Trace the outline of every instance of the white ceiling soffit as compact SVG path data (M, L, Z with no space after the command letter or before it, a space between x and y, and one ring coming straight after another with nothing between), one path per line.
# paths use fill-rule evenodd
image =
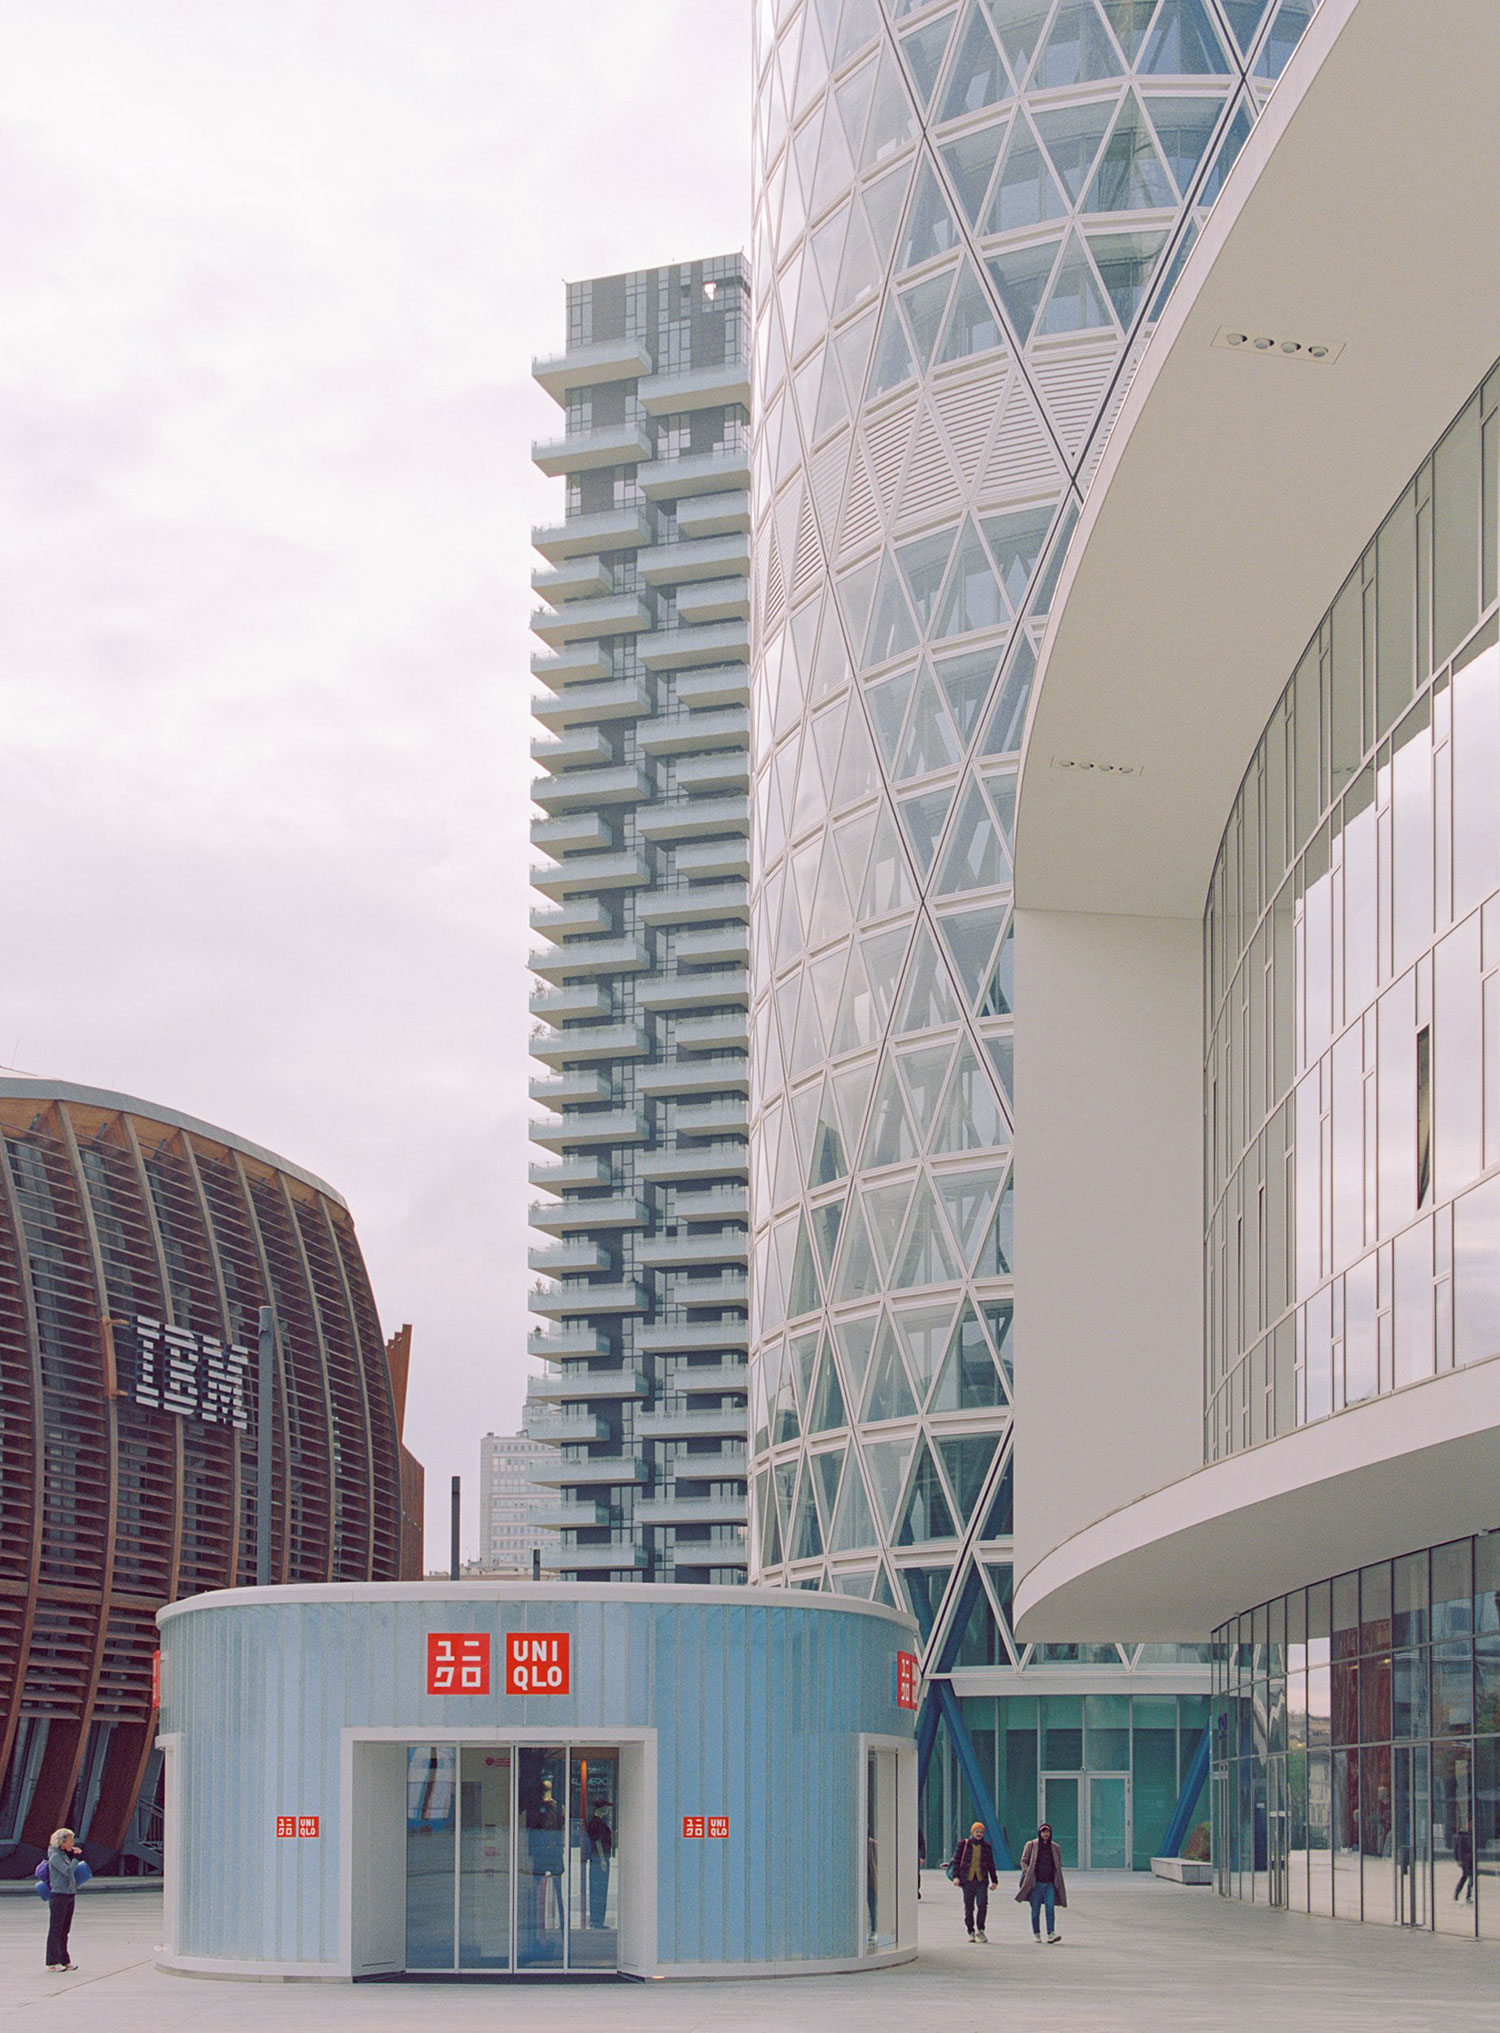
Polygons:
M1026 908L1198 917L1233 796L1276 699L1328 603L1398 493L1500 351L1500 5L1482 0L1324 0L1232 172L1145 353L1092 486L1055 599L1023 754L1016 865L1017 901ZM1304 342L1296 356L1224 343L1237 332Z

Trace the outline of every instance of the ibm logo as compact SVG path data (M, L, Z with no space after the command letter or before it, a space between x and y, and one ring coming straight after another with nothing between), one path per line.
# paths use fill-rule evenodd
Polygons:
M250 1428L248 1387L250 1352L239 1344L224 1345L216 1336L196 1336L189 1330L144 1316L136 1316L137 1363L132 1398L143 1407L249 1432Z

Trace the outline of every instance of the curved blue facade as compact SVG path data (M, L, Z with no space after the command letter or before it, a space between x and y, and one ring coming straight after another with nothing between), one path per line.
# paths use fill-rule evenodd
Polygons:
M772 1590L623 1585L392 1584L239 1590L172 1606L162 1613L162 1741L168 1755L167 1964L229 1974L378 1975L411 1966L396 1905L410 1896L397 1848L414 1842L408 1759L434 1746L521 1774L527 1761L619 1757L614 1842L618 1888L618 1967L638 1975L876 1966L914 1953L916 1865L914 1714L898 1703L898 1656L915 1652L915 1627L885 1607ZM567 1638L567 1693L506 1694L508 1639L537 1633ZM532 1878L514 1895L499 1928L529 1925L550 1889ZM466 1662L474 1692L428 1692L450 1656ZM527 1870L524 1808L496 1869ZM579 1840L563 1801L564 1777L551 1821Z

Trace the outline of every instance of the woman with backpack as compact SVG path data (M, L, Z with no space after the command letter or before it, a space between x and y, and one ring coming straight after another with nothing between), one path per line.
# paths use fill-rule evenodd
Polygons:
M1029 1902L1034 1939L1041 1944L1040 1915L1044 1906L1047 1914L1047 1942L1054 1946L1062 1938L1055 1925L1055 1909L1068 1905L1060 1855L1054 1841L1051 1824L1043 1822L1037 1835L1026 1844L1022 1854L1020 1887L1016 1895L1017 1904Z

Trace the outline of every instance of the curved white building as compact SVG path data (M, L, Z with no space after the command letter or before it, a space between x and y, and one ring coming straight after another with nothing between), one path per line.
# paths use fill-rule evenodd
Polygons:
M1029 1638L1130 1629L1161 1640L1216 1637L1215 1845L1221 1890L1315 1912L1499 1936L1500 1929L1500 1395L1500 370L1500 240L1486 228L1500 198L1500 24L1483 0L1455 0L1435 38L1429 13L1399 0L1324 0L1191 252L1114 425L1054 598L1023 755L1016 841L1017 1042L1025 1190L1017 1202L1018 1421L1016 1622Z

